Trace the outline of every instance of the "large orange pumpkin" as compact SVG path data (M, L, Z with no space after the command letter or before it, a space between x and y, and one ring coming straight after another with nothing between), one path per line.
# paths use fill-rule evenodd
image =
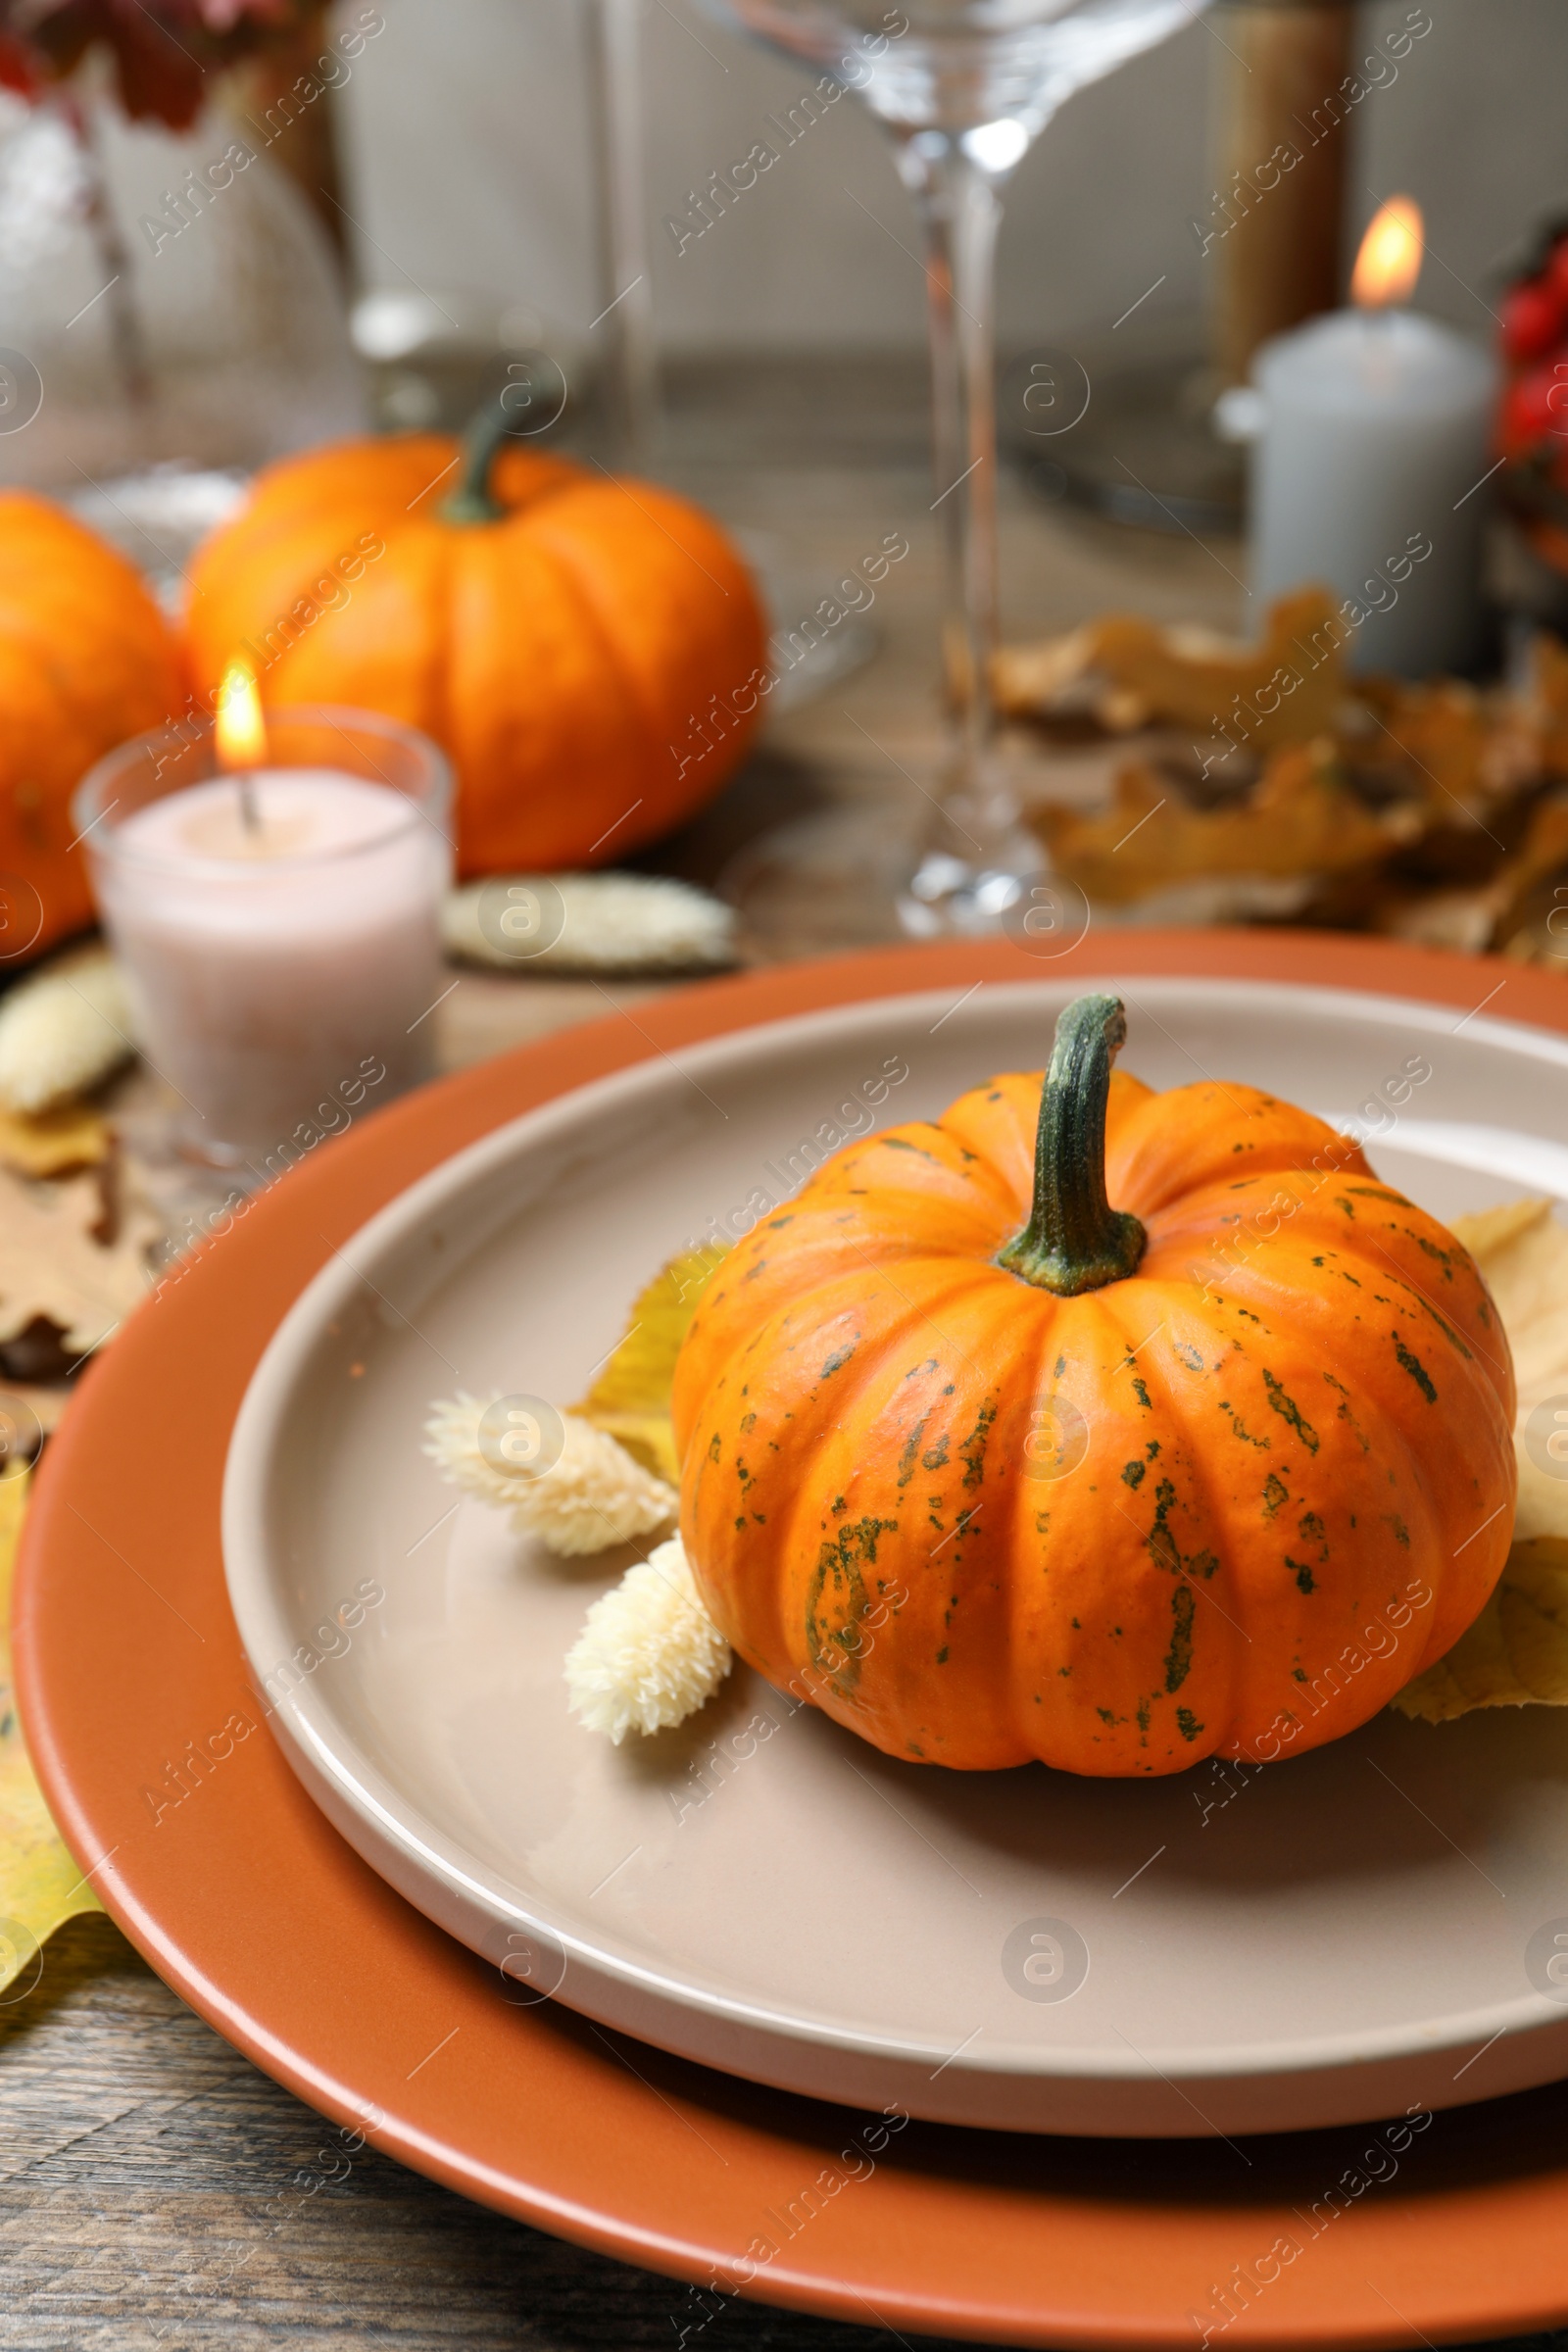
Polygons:
M63 509L29 492L0 492L0 969L93 920L86 866L70 813L71 797L83 772L108 750L178 712L182 701L176 642L140 576L127 562Z
M1161 1094L1109 1067L1125 1024L1115 1000L1091 996L1060 1016L1049 1077L1000 1076L943 1113L844 1149L734 1249L710 1278L677 1364L672 1409L683 1465L681 1531L708 1607L743 1658L892 1754L974 1770L1042 1760L1090 1775L1170 1774L1210 1753L1262 1760L1298 1753L1353 1729L1450 1645L1487 1600L1511 1541L1514 1382L1507 1345L1482 1277L1451 1234L1374 1177L1360 1152L1317 1119L1250 1087L1202 1083Z
M506 419L494 414L465 452L445 436L408 435L323 449L280 462L259 476L245 509L207 542L194 563L186 630L198 691L211 700L235 655L250 659L268 705L328 703L373 709L428 732L448 750L458 774L458 858L463 872L553 868L616 859L668 830L710 797L738 762L759 724L767 684L764 625L750 576L726 535L693 505L643 481L624 481L503 441Z

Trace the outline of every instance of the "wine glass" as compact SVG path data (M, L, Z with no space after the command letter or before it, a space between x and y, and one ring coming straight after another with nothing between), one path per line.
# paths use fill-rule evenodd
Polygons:
M917 935L996 931L1024 900L1043 861L1000 759L989 667L999 640L994 357L996 243L1004 182L1046 124L1069 96L1163 39L1200 11L1203 0L704 0L708 10L855 89L890 136L900 175L914 198L923 233L933 388L934 473L945 543L943 648L951 716L937 825L894 892L903 926ZM777 869L752 858L752 874L763 884L746 912L755 937L778 917ZM821 858L808 888L823 904Z

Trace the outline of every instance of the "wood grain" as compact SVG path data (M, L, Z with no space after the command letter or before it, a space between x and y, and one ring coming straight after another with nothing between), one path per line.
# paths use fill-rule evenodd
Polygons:
M417 2352L461 2345L465 2352L571 2352L596 2346L677 2345L682 2326L708 2352L889 2349L897 2337L694 2296L674 2282L568 2246L463 2200L366 2147L346 2159L339 2137L187 2011L101 1916L71 1922L47 1947L43 1975L24 1996L0 2008L0 2342L45 2352L172 2352L218 2344L242 2352L286 2342L300 2352L364 2343Z
M43 1974L23 1997L0 2006L0 2343L35 2352L329 2352L368 2345L416 2352L599 2352L599 2348L700 2346L700 2352L892 2352L907 2338L703 2295L554 2239L473 2205L366 2147L346 2161L339 2137L183 2007L102 1916L72 1921L47 1947ZM1528 2338L1530 2352L1568 2352L1568 2334Z

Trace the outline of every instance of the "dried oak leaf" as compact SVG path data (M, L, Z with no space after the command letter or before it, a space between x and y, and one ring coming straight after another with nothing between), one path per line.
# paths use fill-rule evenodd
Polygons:
M1379 861L1409 837L1416 821L1406 808L1371 811L1340 777L1328 744L1287 746L1273 755L1258 785L1247 800L1206 812L1185 806L1166 779L1146 764L1129 765L1118 775L1114 805L1107 814L1092 818L1056 804L1045 804L1030 812L1029 821L1045 842L1056 870L1102 904L1126 904L1182 881L1214 876L1289 877L1345 871Z
M1524 840L1518 851L1500 866L1493 884L1496 903L1494 935L1497 941L1507 938L1524 916L1527 904L1542 885L1568 868L1568 797L1556 793L1536 803Z
M1368 917L1372 929L1418 944L1467 953L1481 953L1494 946L1508 946L1528 920L1532 905L1544 885L1568 868L1568 799L1558 794L1538 801L1526 820L1520 810L1513 813L1525 829L1517 847L1499 860L1489 857L1490 874L1472 888L1409 888L1403 860L1391 879L1392 888ZM1435 838L1429 834L1420 846L1423 858Z
M1111 732L1129 732L1148 724L1173 724L1210 736L1222 732L1259 751L1307 740L1332 728L1346 694L1344 650L1349 634L1328 590L1309 586L1270 607L1259 645L1248 646L1197 628L1166 627L1133 614L1107 614L1062 637L1035 646L1004 649L995 659L992 685L1000 708L1007 716L1048 716L1098 687L1095 711Z
M159 1234L156 1221L134 1204L122 1214L115 1239L107 1245L94 1237L104 1215L104 1191L93 1172L55 1183L27 1181L0 1167L0 1346L15 1341L35 1324L46 1323L58 1330L66 1354L78 1358L99 1345L142 1298L151 1281L144 1251Z
M1539 775L1542 767L1532 741L1518 741L1503 725L1504 714L1468 683L1445 678L1422 684L1373 676L1357 682L1361 709L1370 723L1370 748L1376 760L1399 777L1405 788L1423 797L1435 820L1479 823L1498 797Z
M1542 631L1533 638L1529 653L1526 684L1515 705L1518 723L1531 734L1543 772L1554 777L1568 777L1568 645L1551 635Z

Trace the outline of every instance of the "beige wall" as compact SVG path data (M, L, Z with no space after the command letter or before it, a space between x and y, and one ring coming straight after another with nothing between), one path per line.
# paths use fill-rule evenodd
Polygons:
M343 98L367 284L466 289L490 302L532 306L548 339L577 347L603 300L593 267L581 0L382 0L387 29L367 47ZM685 0L646 0L648 180L660 331L667 347L906 344L921 335L920 285L909 208L877 131L847 98L709 234L679 257L659 224L696 180L746 152L765 113L798 96L808 75L749 46ZM1014 177L1001 262L1003 331L1013 342L1102 329L1163 272L1148 316L1201 304L1212 270L1188 223L1206 201L1210 101L1225 24L1223 8L1069 105ZM1479 333L1489 331L1489 277L1541 212L1568 203L1568 9L1561 0L1425 0L1435 28L1356 114L1355 201L1363 216L1383 194L1407 189L1428 209L1431 249L1419 302ZM1374 0L1360 12L1367 40L1405 18L1410 0Z

